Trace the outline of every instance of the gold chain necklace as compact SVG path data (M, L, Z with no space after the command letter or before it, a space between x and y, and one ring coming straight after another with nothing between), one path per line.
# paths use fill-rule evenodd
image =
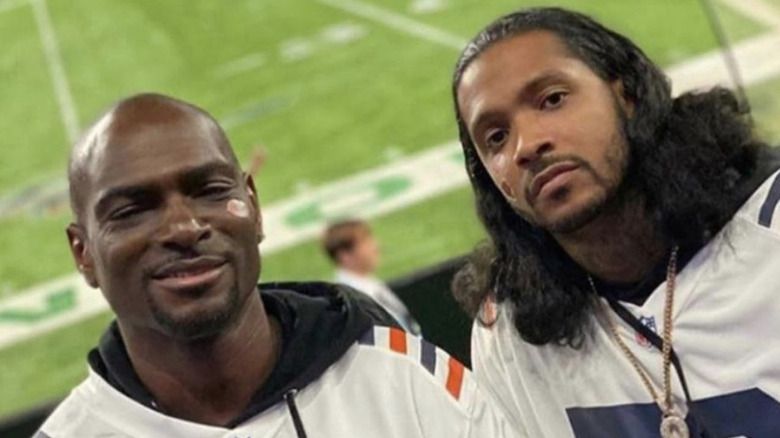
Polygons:
M661 437L666 438L688 438L690 434L687 425L682 417L674 408L672 399L671 382L672 321L673 302L676 278L678 248L675 244L672 250L667 268L666 279L666 292L664 308L664 324L662 349L664 397L660 399L647 373L636 356L631 351L620 336L611 313L599 299L600 307L606 318L611 333L617 345L636 371L644 385L663 413L660 429ZM588 274L588 280L593 293L598 297L598 292L592 277Z

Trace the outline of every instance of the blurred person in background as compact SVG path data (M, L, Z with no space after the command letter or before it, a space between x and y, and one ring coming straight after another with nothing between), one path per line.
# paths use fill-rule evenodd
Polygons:
M417 335L421 333L420 326L397 295L381 280L375 276L381 259L380 247L369 226L365 221L352 219L335 222L326 227L322 237L322 247L329 259L338 267L334 279L339 283L347 285L369 296L387 310L407 332Z
M732 436L775 437L780 429L780 247L780 178L777 155L754 136L748 109L731 91L720 88L672 96L669 81L660 69L629 40L581 14L555 8L537 8L510 14L489 25L468 44L457 63L452 83L458 127L479 215L490 237L455 280L456 296L477 319L472 336L472 358L476 374L500 401L520 429L535 437L721 437Z
M466 369L443 352L394 326L389 315L372 301L348 288L321 283L257 284L261 267L258 246L264 235L252 176L242 172L224 132L209 114L188 103L157 94L141 94L121 101L102 117L72 150L68 173L74 221L66 228L73 259L88 284L101 290L116 317L88 357L89 375L56 409L35 436L39 438L158 437L204 438L339 437L518 437L480 390Z

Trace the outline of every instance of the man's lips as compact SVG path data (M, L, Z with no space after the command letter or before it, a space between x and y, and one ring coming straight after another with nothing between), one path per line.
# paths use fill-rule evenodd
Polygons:
M572 162L563 162L551 165L535 176L531 182L529 189L529 199L533 200L537 198L544 187L546 185L561 175L577 169L579 165Z
M181 260L169 263L164 265L155 271L152 275L153 280L162 286L167 288L178 289L190 288L204 285L213 281L219 277L224 269L225 260L219 257L205 256L193 259Z

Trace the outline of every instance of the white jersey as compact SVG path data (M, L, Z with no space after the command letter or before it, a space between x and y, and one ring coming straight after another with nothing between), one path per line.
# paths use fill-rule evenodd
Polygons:
M437 438L451 438L518 437L492 403L485 399L467 370L448 355L430 344L395 328L375 327L322 374L319 379L298 391L293 399L304 432L308 437ZM146 407L128 398L90 369L89 377L74 390L46 422L36 437L71 438L295 438L303 435L296 431L293 410L283 401L231 429L200 424L171 417Z
M712 437L780 437L780 214L777 209L780 198L780 177L776 172L750 198L716 237L693 257L678 275L674 298L673 321L673 346L679 358L692 400L691 410L687 408L681 386L673 367L671 371L675 408L690 419L697 417ZM490 328L475 324L472 339L472 352L475 375L499 401L516 426L530 436L538 438L601 437L658 437L661 413L637 373L615 342L603 314L593 316L594 332L581 350L551 345L535 346L523 341L514 328L508 305L500 304L497 323ZM618 327L619 334L647 371L659 394L663 394L662 354L605 305ZM632 314L658 332L662 332L666 283L657 287L642 306L622 303Z

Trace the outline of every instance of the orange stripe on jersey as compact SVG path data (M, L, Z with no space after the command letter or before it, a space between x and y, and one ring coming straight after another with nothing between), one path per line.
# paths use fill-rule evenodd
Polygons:
M464 366L454 358L450 357L449 359L448 366L449 370L446 385L446 389L456 400L459 399L463 381L464 373Z
M406 334L403 330L396 328L390 328L390 349L403 354L407 354L407 338Z

